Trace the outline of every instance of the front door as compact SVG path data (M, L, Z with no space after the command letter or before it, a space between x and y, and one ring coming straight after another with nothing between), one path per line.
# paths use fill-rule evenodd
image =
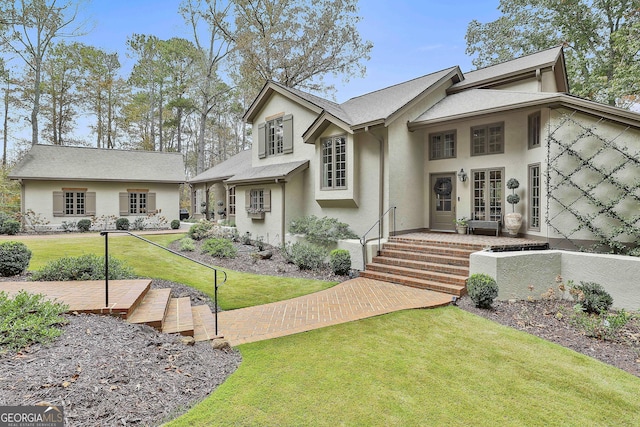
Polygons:
M444 173L442 174L432 174L430 177L430 190L431 194L430 213L430 224L429 228L434 231L455 231L455 226L454 221L456 216L455 209L456 204L455 189L455 173Z

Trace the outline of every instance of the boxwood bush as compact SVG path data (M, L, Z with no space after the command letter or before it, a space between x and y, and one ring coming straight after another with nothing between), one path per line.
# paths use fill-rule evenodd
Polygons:
M467 291L469 296L478 308L490 308L493 302L498 295L498 286L495 280L489 275L481 273L477 273L470 276L467 280Z
M297 242L292 245L289 250L291 262L297 266L301 270L320 270L324 265L327 252L325 248L313 244Z
M171 221L170 225L171 229L179 229L180 227L180 220L175 219Z
M32 254L25 244L21 242L8 241L0 243L0 276L8 277L17 275L23 273L28 267Z
M203 242L201 249L203 252L215 257L230 258L234 258L237 254L237 250L231 241L226 239L220 238L210 238Z
M39 281L70 281L93 280L105 280L105 261L104 256L100 256L93 254L87 254L76 257L65 257L49 262L41 269L34 272L32 276L32 280ZM131 279L136 277L132 268L122 261L109 256L109 279L114 280Z
M607 312L613 304L613 299L611 296L600 284L592 282L582 282L581 280L580 285L574 285L570 291L570 292L575 298L583 311L590 313L601 314Z
M116 230L129 230L130 223L128 218L122 217L121 217L116 220L115 224L116 226Z
M81 232L88 232L90 229L92 224L91 220L87 219L82 219L78 221L76 225L77 229Z
M351 267L351 260L349 251L342 249L336 249L330 252L330 265L332 270L334 274L341 275L347 275Z

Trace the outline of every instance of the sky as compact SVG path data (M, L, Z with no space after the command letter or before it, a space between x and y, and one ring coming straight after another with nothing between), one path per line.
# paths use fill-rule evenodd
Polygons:
M331 81L336 85L336 101L343 102L350 98L453 66L458 65L464 71L473 70L472 58L465 54L466 44L464 37L468 23L474 19L484 22L495 20L499 15L498 9L499 0L458 0L453 4L446 1L422 0L360 0L359 4L361 20L358 26L362 39L373 41L372 57L366 64L367 72L364 78L353 78L346 84L339 78ZM91 33L77 39L81 42L99 47L111 52L118 52L124 70L130 70L134 60L126 57L126 39L134 33L151 34L165 40L174 36L190 38L189 30L177 11L181 0L94 0L83 9L93 28Z
M421 0L359 0L359 14L362 19L358 24L361 38L373 42L370 60L365 63L366 73L364 77L352 77L346 84L341 77L324 79L336 86L335 101L339 102L456 65L464 72L474 69L471 58L465 52L466 46L465 35L468 23L474 19L484 23L494 20L500 15L498 10L499 0L457 0L454 4L447 1ZM90 0L83 3L78 20L84 24L86 34L72 40L100 48L110 53L117 52L122 66L122 75L126 79L135 61L127 56L127 39L134 34L154 35L164 40L174 37L192 38L189 28L177 10L182 0ZM15 140L30 137L30 128L26 121L20 121L23 125L10 138L10 146ZM87 130L80 123L74 137L92 140Z

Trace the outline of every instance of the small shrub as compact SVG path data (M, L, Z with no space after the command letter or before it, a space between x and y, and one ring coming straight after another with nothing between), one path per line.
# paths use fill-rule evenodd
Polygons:
M349 251L342 249L336 249L330 252L330 265L333 272L338 275L347 275L351 267L351 260Z
M41 269L35 272L31 279L35 281L70 281L93 280L105 280L105 263L104 256L100 256L92 254L87 254L76 257L64 257L50 262ZM123 261L110 257L109 260L109 280L133 279L135 275L132 268L126 265Z
M467 291L469 296L478 308L490 308L494 300L498 295L498 286L495 280L490 276L486 274L477 273L470 276L467 280Z
M130 223L128 218L120 217L115 221L116 230L129 230Z
M2 233L5 234L10 235L14 235L18 233L21 229L21 225L19 221L13 219L9 219L5 221L4 222L2 228Z
M239 236L240 243L244 245L252 245L251 233L247 232L246 233Z
M63 332L57 327L68 322L62 315L69 307L61 303L48 301L42 294L34 295L23 290L10 299L5 292L0 292L0 348L12 350L19 350L35 343L47 343L59 336Z
M264 238L263 236L259 236L254 242L254 244L257 248L260 251L264 251L265 247Z
M180 220L175 219L171 221L170 225L171 229L179 229L180 227Z
M204 220L192 225L187 233L189 237L195 240L199 241L211 236L212 231L214 226L214 224L208 221Z
M32 253L23 242L17 242L10 241L6 242L0 243L0 276L8 277L17 275L22 273L28 268Z
M291 242L285 242L285 244L279 248L281 254L287 263L292 264L293 264L293 261L292 246Z
M202 252L210 255L215 257L228 258L233 258L237 255L237 251L235 247L231 241L226 239L214 238L210 238L205 241L202 246Z
M293 263L301 270L318 270L323 267L326 254L326 249L316 245L298 242L291 245L291 258Z
M144 230L145 228L145 218L143 217L137 217L137 219L136 217L131 225L130 223L130 229L135 230Z
M615 341L621 329L624 328L631 318L631 314L627 312L623 309L616 313L589 314L584 312L581 306L577 305L571 320L571 324L580 329L588 336L603 340L608 340Z
M183 237L179 242L180 246L179 247L181 251L189 251L187 252L195 251L195 241L192 239L188 237Z
M78 221L76 225L77 229L81 232L88 232L90 229L92 224L91 220L87 219L82 219Z
M75 221L69 221L71 222L63 221L60 227L63 231L68 232L76 231L77 229L77 225Z
M611 296L600 284L592 282L582 282L581 280L580 285L576 285L571 288L570 292L576 301L582 308L582 310L588 313L593 313L600 314L608 311L613 303L613 299Z

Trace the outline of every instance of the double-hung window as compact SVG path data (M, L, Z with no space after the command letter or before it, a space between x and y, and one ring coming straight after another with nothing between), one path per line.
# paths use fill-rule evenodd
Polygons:
M476 126L471 128L471 156L504 153L504 123L496 123L482 126Z
M322 189L343 189L347 187L347 179L346 136L337 136L328 138L322 140Z
M452 158L456 158L456 135L455 131L447 131L440 133L430 134L429 138L430 144L429 148L430 160L435 160L439 159Z
M146 189L128 189L127 192L123 192L119 194L119 212L121 216L132 215L143 215L156 213L156 193L151 192Z
M503 209L503 190L504 186L503 173L503 169L486 169L482 170L476 170L472 171L472 179L473 190L472 201L472 219L477 220L486 220L497 221L501 220Z
M96 192L88 192L86 188L63 188L62 191L53 191L53 215L57 217L68 216L91 216L96 214Z
M257 129L258 151L258 157L262 159L266 157L293 153L293 116L289 114L280 113L266 118L266 121L258 124Z

